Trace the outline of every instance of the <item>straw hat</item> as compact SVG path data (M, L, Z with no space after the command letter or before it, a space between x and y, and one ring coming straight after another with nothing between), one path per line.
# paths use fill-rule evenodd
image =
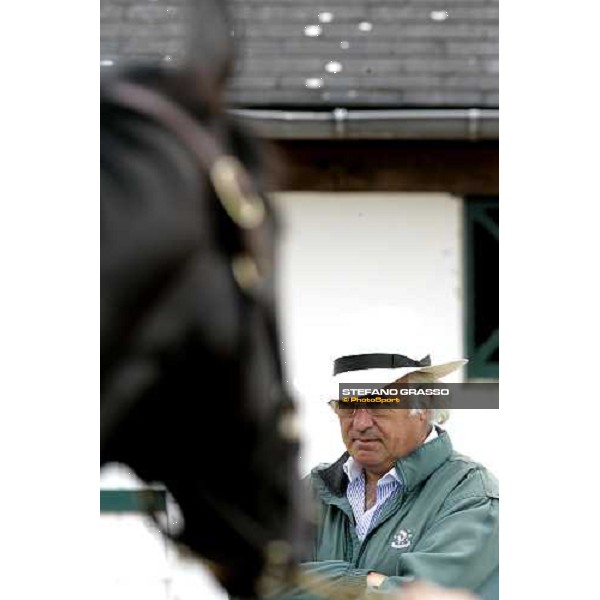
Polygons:
M341 356L334 361L333 377L327 399L338 398L339 394L339 384L346 383L375 383L387 385L410 373L419 372L431 375L432 379L439 379L448 375L466 364L469 360L463 359L436 364L432 364L430 354L421 359L416 360L400 354L378 353L367 353Z

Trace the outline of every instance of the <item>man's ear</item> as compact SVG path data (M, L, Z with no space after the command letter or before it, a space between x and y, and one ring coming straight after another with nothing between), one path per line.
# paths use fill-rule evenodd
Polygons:
M420 409L419 414L419 418L421 422L427 422L429 419L429 410L427 409Z
M411 409L411 416L417 417L419 421L423 423L427 421L428 419L428 409L420 408L415 408Z

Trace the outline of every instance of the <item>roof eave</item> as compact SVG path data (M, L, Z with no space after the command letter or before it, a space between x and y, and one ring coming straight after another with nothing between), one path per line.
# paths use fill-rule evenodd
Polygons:
M329 111L307 111L255 109L232 109L231 112L251 128L257 135L269 139L303 139L307 140L328 139L393 139L416 140L497 140L499 136L499 110L486 108L446 109L388 109L366 110L337 108Z

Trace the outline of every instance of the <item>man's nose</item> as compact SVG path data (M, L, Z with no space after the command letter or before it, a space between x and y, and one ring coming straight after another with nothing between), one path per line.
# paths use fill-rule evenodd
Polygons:
M354 428L360 431L363 431L373 426L373 421L372 417L367 410L361 409L357 409L357 410L354 416L353 424Z

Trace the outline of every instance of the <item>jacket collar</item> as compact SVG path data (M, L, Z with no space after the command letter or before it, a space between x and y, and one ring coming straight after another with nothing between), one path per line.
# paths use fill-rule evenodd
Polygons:
M411 453L396 462L396 470L404 486L405 491L411 491L427 478L444 463L448 460L452 452L452 446L450 438L447 432L437 428L438 437L431 441L420 446ZM346 451L337 461L328 466L318 466L311 472L322 481L328 491L335 496L344 496L348 481L342 467L350 455Z

